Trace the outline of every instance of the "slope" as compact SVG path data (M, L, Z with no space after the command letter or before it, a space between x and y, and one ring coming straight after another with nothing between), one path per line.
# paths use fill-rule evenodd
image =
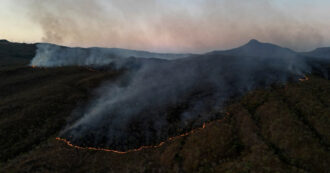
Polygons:
M190 135L167 142L159 148L147 149L126 154L120 154L109 152L76 149L54 139L55 136L43 139L42 144L36 146L32 150L21 155L3 165L5 172L19 172L23 171L32 172L86 172L90 171L97 172L247 172L251 171L258 172L325 172L329 171L327 164L330 160L329 146L330 142L330 132L328 127L330 122L329 112L330 98L330 82L321 78L313 76L310 80L299 83L292 83L285 86L277 86L267 90L259 90L249 93L241 99L232 102L226 109L228 113L225 118L212 122L202 129ZM49 125L56 123L48 121Z
M73 148L55 139L66 124L67 119L78 104L83 104L93 96L92 89L96 87L104 80L114 80L125 71L95 71L91 69L80 67L68 67L44 69L27 67L23 60L16 64L8 65L0 67L0 74L2 81L0 85L0 172L329 172L328 164L330 157L329 147L330 143L329 129L330 119L329 115L330 99L330 81L313 75L306 81L279 86L274 85L270 88L250 92L243 97L234 99L227 103L224 118L210 122L204 129L198 129L194 133L165 142L162 146L124 154ZM212 112L209 114L224 114L221 112ZM329 65L323 64L329 70Z
M214 51L207 54L219 54L223 55L242 56L261 57L291 57L296 55L296 52L293 51L287 48L285 48L269 43L264 43L254 39L253 39L249 41L249 42L242 46L233 49L220 51Z

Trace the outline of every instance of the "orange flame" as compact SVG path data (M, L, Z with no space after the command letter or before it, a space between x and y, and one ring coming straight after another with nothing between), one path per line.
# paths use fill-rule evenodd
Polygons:
M89 71L93 72L97 72L98 71L90 67L83 67Z
M304 76L304 78L299 79L299 81L304 82L304 81L308 81L310 79L306 76Z
M144 149L158 148L165 144L165 142L162 142L157 145L151 146L141 146L140 148L127 150L128 151L121 151L109 149L92 147L83 147L72 144L71 142L65 139L58 137L57 136L56 140L63 142L67 145L73 148L85 150L102 151L107 152L111 152L119 154L124 154L133 152L140 151ZM172 141L178 138L182 137L187 136L201 130L202 129L207 128L205 127L209 125L212 123L204 123L202 127L192 130L189 132L173 137L169 138L166 142Z

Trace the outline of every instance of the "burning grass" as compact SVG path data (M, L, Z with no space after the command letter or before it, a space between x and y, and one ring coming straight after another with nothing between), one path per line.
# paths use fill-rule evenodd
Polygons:
M5 161L32 149L57 132L65 125L67 116L71 114L72 110L79 104L84 103L90 96L91 90L97 86L102 81L106 79L113 79L122 72L111 71L105 72L92 72L83 68L74 67L56 68L45 69L43 68L32 68L25 66L13 66L9 68L0 68L0 74L2 81L0 84L0 94L1 98L0 103L0 149L0 161ZM5 139L4 136L10 136L10 139Z
M276 87L266 90L259 90L248 93L241 99L231 103L226 109L230 114L223 119L205 124L200 128L172 138L157 145L143 147L124 152L120 151L97 148L74 146L67 140L55 137L65 125L67 118L78 104L83 103L91 97L91 90L105 79L114 79L122 73L117 71L97 71L90 69L74 67L56 68L32 68L26 67L28 62L27 55L33 55L33 50L26 53L22 53L15 58L8 58L0 57L0 74L2 81L0 85L0 172L271 172L329 172L328 166L330 155L329 151L330 139L329 123L330 101L330 81L314 76L307 76L301 79L299 83L291 83L284 87ZM12 55L16 55L18 51L12 51Z
M309 79L309 77L308 76L304 76L304 78L300 78L299 81L302 82L310 80Z
M230 104L226 109L230 114L220 122L216 121L210 123L188 135L181 137L176 137L156 147L145 148L124 154L118 154L114 152L106 152L102 150L71 147L63 140L55 140L54 136L46 137L43 142L35 145L39 147L25 150L27 154L19 154L12 160L1 165L3 172L20 172L24 171L45 172L84 172L88 171L99 172L181 172L224 172L228 171L237 172L247 172L251 171L260 172L274 171L281 172L328 172L327 164L330 157L327 147L330 142L329 133L329 111L330 99L329 81L313 76L309 76L309 82L292 83L284 87L277 87L266 90L258 90L249 93L241 99ZM47 121L47 128L51 128L50 124L59 123L59 121ZM21 120L25 125L32 122ZM40 128L34 134L41 133Z
M85 150L102 151L107 152L111 152L121 154L128 154L126 153L141 151L145 149L158 148L162 146L167 142L171 141L176 140L179 138L187 136L195 133L201 130L206 128L207 126L211 124L212 123L203 123L202 127L194 129L188 132L177 136L171 137L165 141L158 144L159 145L146 146L142 146L136 149L132 149L125 151L113 150L104 148L88 147L83 147L76 145L73 144L69 141L63 138L57 137L56 136L56 140L63 142L69 146L73 148ZM220 121L222 120L217 120ZM227 114L229 114L228 112Z

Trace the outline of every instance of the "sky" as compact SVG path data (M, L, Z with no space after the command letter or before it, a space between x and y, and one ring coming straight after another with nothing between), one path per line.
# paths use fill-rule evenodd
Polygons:
M69 46L90 47L113 47L144 50L160 52L191 53L200 53L215 50L229 49L243 44L252 39L257 39L264 42L270 42L299 51L311 50L317 47L330 46L330 0L324 0L23 0L0 0L0 39L5 39L17 42L47 42Z

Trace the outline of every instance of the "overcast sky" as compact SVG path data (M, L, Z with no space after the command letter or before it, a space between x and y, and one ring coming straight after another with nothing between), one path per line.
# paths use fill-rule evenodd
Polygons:
M93 46L116 47L163 52L205 52L217 49L228 49L242 44L253 38L266 42L271 42L300 51L313 49L322 46L330 46L330 0L324 0L23 0L0 0L0 38L21 42L48 42L71 46L89 47Z

